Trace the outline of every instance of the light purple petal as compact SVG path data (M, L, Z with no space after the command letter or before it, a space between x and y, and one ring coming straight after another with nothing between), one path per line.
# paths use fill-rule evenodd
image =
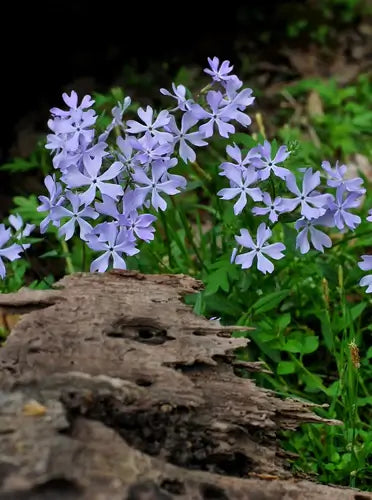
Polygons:
M271 261L266 258L261 252L257 252L257 269L261 271L261 272L265 274L268 273L272 273L274 269L274 266Z
M358 262L358 265L360 269L367 271L372 270L372 255L361 255L362 261Z
M97 272L95 271L101 272L105 272L107 269L109 265L110 252L106 250L106 252L92 262L90 267L90 271L93 272Z
M253 260L256 255L256 251L252 249L252 251L238 255L235 259L235 263L239 265L241 265L242 269L246 269L251 267L252 266Z
M271 237L272 233L272 231L268 228L267 228L265 223L261 223L258 228L257 231L257 245L260 249L266 241Z
M243 228L240 231L241 234L239 236L235 236L235 240L242 246L246 248L252 248L252 249L256 248L256 246L251 237L248 231L248 230Z

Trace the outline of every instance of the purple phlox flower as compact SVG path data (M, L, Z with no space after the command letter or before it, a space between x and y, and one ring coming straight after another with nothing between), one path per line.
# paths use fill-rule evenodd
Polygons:
M11 215L8 217L9 223L16 231L15 237L21 242L23 238L27 238L35 228L35 224L26 223L24 227L24 222L22 218L19 214ZM22 243L22 247L25 249L29 248L30 244L26 243Z
M91 263L90 270L92 272L104 272L108 267L111 259L113 260L113 269L126 269L126 264L121 254L130 255L134 255L139 252L135 245L135 239L132 233L125 228L120 228L113 223L104 223L99 225L99 237L95 233L97 232L98 226L94 232L90 234L87 244L94 251L102 252L104 253Z
M264 273L272 273L274 269L274 265L272 263L265 255L275 260L280 259L284 257L283 251L286 249L284 243L265 244L272 234L271 230L267 228L265 223L261 223L258 228L257 233L257 243L254 242L247 229L240 229L240 236L235 236L236 241L242 246L252 250L250 251L236 256L235 263L240 265L244 269L250 268L252 266L254 258L257 257L257 269Z
M73 112L79 111L83 111L89 108L93 105L95 101L89 95L85 95L82 100L78 107L78 96L75 91L71 91L70 97L67 93L62 93L62 97L65 103L70 109L66 111L56 107L52 108L50 111L54 116L63 117L61 118L71 117Z
M225 106L229 105L229 111L233 119L239 122L242 126L246 127L251 124L251 118L247 114L243 113L247 106L251 105L255 99L252 95L252 89L248 88L244 89L239 92L236 91L244 84L236 77L225 82L225 87L226 92L223 98Z
M64 200L62 196L62 187L60 183L55 181L55 175L49 175L45 177L44 183L49 193L49 197L42 195L38 197L38 198L41 203L37 208L37 212L49 212L49 214L41 221L40 226L40 230L41 234L45 233L46 229L51 221L54 225L58 227L58 223L52 221L50 214L51 209L62 204Z
M328 178L327 183L328 186L336 188L341 185L344 185L347 191L359 193L360 195L365 193L367 191L362 187L363 179L358 177L359 178L344 179L347 171L347 165L340 165L337 160L334 168L332 168L329 161L323 161L321 165L323 169L327 174Z
M222 82L231 79L233 75L228 74L233 70L233 65L230 65L230 61L226 60L221 63L220 66L220 61L218 57L213 57L213 59L208 57L208 61L210 68L204 68L204 72L211 76L212 76L213 81Z
M255 168L259 169L259 176L261 180L265 180L269 178L272 171L275 176L284 179L291 173L288 169L278 166L278 164L286 160L290 154L285 145L280 146L274 158L272 158L271 148L271 144L265 140L263 145L260 145L253 149L252 154L257 153L257 158L252 159L252 163Z
M57 117L53 120L48 120L48 126L56 136L61 136L64 142L63 149L67 149L69 151L75 151L77 150L82 139L89 143L93 140L95 132L92 128L98 118L93 109L86 112L77 111L69 118L63 118ZM47 149L55 149L53 141L53 137L48 137L50 140L46 146Z
M320 175L319 171L313 173L311 168L307 168L304 174L302 186L302 190L301 192L297 186L295 175L291 173L286 177L286 185L290 192L296 195L296 198L286 200L287 207L288 211L294 210L299 204L301 207L301 215L308 219L317 218L324 214L326 211L326 207L332 197L330 194L320 194L314 190L320 183Z
M361 255L362 261L358 262L358 266L363 270L368 271L372 270L372 255ZM360 286L367 286L366 293L372 293L372 274L365 276L359 282Z
M165 110L160 111L160 112L154 120L154 110L149 106L147 106L146 110L139 108L137 114L144 123L144 124L134 120L127 120L127 132L133 134L141 134L148 132L157 140L159 144L163 144L173 141L173 137L169 132L161 131L162 128L169 123L170 119L169 111Z
M138 214L137 210L141 205L141 196L137 190L128 190L124 193L123 200L123 210L118 219L119 225L125 227L137 237L147 242L148 242L154 239L154 229L151 224L158 218L150 214Z
M125 227L137 237L147 242L154 239L154 235L153 234L155 230L151 225L156 219L156 217L150 214L138 214L137 209L141 206L142 196L135 190L127 190L124 194L122 200L122 213L119 212L117 204L109 197L103 195L103 203L95 203L95 207L98 212L111 217L116 221L117 225Z
M95 157L99 157L102 159L110 154L106 151L107 145L105 142L98 142L92 146L84 140L80 140L80 144L78 149L74 152L70 152L64 149L53 158L53 163L54 167L59 169L63 173L71 166L75 166L79 169L82 173L84 169L84 158L88 156L92 158Z
M157 212L160 208L163 212L167 206L165 199L161 198L160 193L164 193L170 195L174 195L179 193L180 183L173 179L171 180L162 180L162 178L167 171L167 167L161 162L154 162L151 169L151 178L147 176L143 169L139 168L136 169L132 177L137 187L137 191L142 194L144 202L147 195L151 194L151 203Z
M94 131L92 128L97 118L94 110L88 108L92 106L94 102L88 95L84 97L79 107L78 104L78 98L76 92L72 91L70 96L64 92L63 97L65 102L70 108L67 112L58 108L52 108L51 112L54 118L48 121L48 125L53 133L47 136L48 141L45 147L53 152L61 153L61 151L70 152L76 151L81 143L85 141L89 145L94 138ZM58 168L58 163L53 162L55 168Z
M263 193L263 197L262 201L267 206L263 207L253 207L251 212L255 215L264 215L269 214L269 220L274 223L278 220L278 214L282 213L282 212L286 211L286 207L281 197L276 197L273 201L269 193Z
M174 144L179 144L179 154L185 163L189 161L194 162L196 158L196 155L193 149L186 143L188 142L195 146L199 147L208 145L208 143L203 140L203 135L200 131L194 132L189 132L187 131L196 124L198 120L190 113L184 113L181 122L181 128L179 129L173 116L172 115L171 120L166 127L167 130L171 132L174 138Z
M230 200L239 195L238 201L234 204L234 212L236 216L241 213L247 202L247 195L251 197L255 201L262 201L262 191L257 187L252 188L251 185L258 181L258 176L256 172L253 168L247 168L244 172L233 167L226 167L224 175L230 180L231 187L222 189L216 194L225 200Z
M230 134L235 132L235 127L228 122L235 119L235 114L236 108L226 104L220 91L208 91L206 98L207 102L210 108L210 111L205 110L198 104L192 105L190 113L198 120L209 120L199 127L200 132L207 138L212 136L214 132L214 125L216 125L219 133L222 137L229 137Z
M63 133L63 135L52 134L48 134L47 137L47 142L45 146L46 149L50 149L52 153L55 152L58 154L56 156L67 153L66 146L66 137ZM53 164L54 168L58 168L58 157L57 160L56 165L53 158Z
M122 208L122 212L120 212L118 207L118 203L110 197L105 195L102 196L102 202L96 202L95 207L96 211L102 214L113 218L117 223L121 215L124 215L134 210L136 210L142 207L143 197L137 190L132 190L128 188L124 193L121 202Z
M139 152L135 154L135 161L138 161L142 165L151 163L152 161L160 159L168 159L171 157L169 156L173 151L173 145L169 142L167 143L159 144L157 138L152 136L150 132L146 132L139 140L133 138L131 141L133 148Z
M301 254L307 253L310 249L308 238L310 234L310 240L314 248L320 252L324 252L324 247L329 248L332 246L332 241L329 236L315 227L317 225L330 227L334 225L333 217L328 213L325 214L316 219L309 220L304 217L297 220L295 224L295 227L298 232L296 239L296 248L300 249Z
M112 198L110 196L102 195L102 202L95 202L95 210L99 213L108 216L112 218L117 222L118 222L120 214L117 202Z
M137 210L135 209L129 211L124 214L119 216L119 225L127 228L129 232L146 242L148 242L154 239L154 235L155 229L152 224L156 219L156 217L150 214L138 214Z
M127 171L132 169L135 165L133 145L133 139L135 138L130 137L126 137L125 140L122 136L118 136L116 142L119 149L117 156L119 161L123 164L123 172L127 172Z
M238 252L238 248L236 247L234 247L230 258L230 262L232 265L235 261L235 257L236 258Z
M346 226L353 230L361 223L361 218L358 216L347 211L349 209L358 207L361 202L361 194L358 192L348 192L345 186L341 184L337 187L335 199L329 203L329 209L334 215L335 226L341 231Z
M177 103L177 107L172 110L173 111L178 109L185 112L189 110L191 105L194 101L191 99L186 99L186 88L181 84L176 86L175 83L172 83L173 94L165 88L161 88L160 91L162 94L176 99Z
M123 169L123 164L118 161L114 162L106 171L99 175L100 170L102 166L102 158L98 157L90 158L92 157L88 156L84 158L84 173L80 172L77 167L73 166L69 167L63 176L62 179L70 189L79 187L88 186L88 188L85 192L80 194L80 200L88 206L95 198L97 189L102 194L110 196L116 200L120 196L123 194L123 190L121 186L117 184L107 182L107 181L116 179Z
M8 242L11 237L11 229L6 229L4 224L0 224L0 276L3 280L6 275L6 269L2 259L5 258L11 261L13 261L20 258L20 253L25 249L20 245L14 243L4 249L4 245Z
M218 174L224 176L226 169L234 168L238 170L245 171L251 164L252 158L256 157L257 153L252 150L248 151L248 153L242 158L242 153L239 147L235 143L232 145L227 145L226 150L227 154L237 163L229 162L225 162L220 165L221 170L223 171Z
M52 209L51 214L52 219L59 221L66 218L70 219L59 228L59 236L65 236L66 241L70 239L74 235L76 223L77 223L80 229L80 239L87 240L87 236L86 235L92 231L92 226L85 220L86 218L93 219L97 219L99 215L93 208L86 206L79 195L71 192L66 192L65 198L71 203L71 209L69 209L64 206L59 206ZM79 208L82 206L83 204L83 208Z
M164 174L162 175L161 180L162 182L167 181L171 181L175 183L181 189L185 189L187 185L187 179L183 176L176 174L170 173L168 169L175 167L178 162L177 158L172 157L168 160L159 160L154 162L153 165L157 166L157 168L165 168Z
M253 103L256 98L252 96L253 91L249 88L245 88L239 92L237 91L243 86L243 82L237 78L232 78L226 82L225 88L226 94L224 98L228 103L234 106L238 109L243 111L245 108Z
M372 222L372 209L370 209L368 213L369 214L366 219L367 221Z
M113 117L111 123L107 126L105 131L99 136L98 141L101 142L106 141L112 131L116 127L118 127L125 131L125 125L123 121L123 117L124 113L131 103L131 98L128 96L124 98L123 102L118 101L116 106L112 108L111 113Z
M124 114L127 109L131 104L131 98L127 95L122 102L117 102L117 106L113 107L111 111L113 118L113 122L112 122L114 126L124 127L124 125L122 119Z

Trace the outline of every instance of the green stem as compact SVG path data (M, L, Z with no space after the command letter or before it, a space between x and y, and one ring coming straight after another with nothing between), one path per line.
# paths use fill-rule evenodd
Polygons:
M197 173L198 177L202 177L200 178L207 180L209 183L212 179L212 178L209 173L208 173L204 170L202 168L196 161L192 162L191 161L191 165L196 173Z
M173 197L171 197L172 203L174 208L178 213L185 230L186 235L197 258L202 268L208 272L208 268L206 267L202 258L196 245L188 222L183 212L177 208L175 201Z
M367 235L372 235L371 229L362 233L354 234L349 235L338 241L332 244L333 249L336 246L349 241L353 239L361 237Z
M40 281L43 281L50 289L52 286L52 284L47 281L46 278L42 277L38 271L33 265L31 261L27 252L27 250L21 242L21 245L20 245L22 248L25 256L31 268L35 273Z
M66 263L66 267L68 274L73 274L75 271L71 258L68 246L65 240L62 239L61 242L61 246L65 257Z
M167 222L164 212L160 212L160 216L164 230L165 234L165 243L167 248L168 258L170 268L174 268L173 256L172 255L171 244L170 239Z
M85 273L86 269L86 251L85 242L82 242L82 269Z

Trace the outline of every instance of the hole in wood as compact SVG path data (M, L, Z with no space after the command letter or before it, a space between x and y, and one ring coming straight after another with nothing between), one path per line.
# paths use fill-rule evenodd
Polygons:
M138 331L139 337L143 339L150 339L154 337L154 332L152 331L148 328L140 328ZM166 335L166 332L165 333Z
M147 343L155 345L159 345L164 343L170 340L174 340L174 337L168 336L166 329L159 329L151 327L138 327L138 336L137 340L141 342Z
M185 492L185 488L183 483L177 480L168 479L164 479L160 486L161 486L162 489L166 490L166 491L175 495L183 495Z
M223 490L213 485L207 484L205 484L201 486L201 490L202 498L205 500L228 500L228 498Z
M203 331L199 330L196 330L192 332L193 335L198 336L205 336L205 333Z
M136 382L137 385L143 387L148 387L152 385L154 383L151 380L143 378L139 378L141 379L137 379Z
M114 338L128 339L143 343L155 345L160 345L168 341L175 340L173 336L168 335L167 330L153 325L129 324L120 321L111 326L113 327L105 334L109 337Z
M43 498L59 498L62 491L64 496L69 497L81 494L81 489L74 481L63 478L56 478L48 481L32 489L32 491L39 496L39 495L43 494Z
M211 454L207 456L206 461L208 464L213 466L213 471L221 474L225 474L230 476L245 477L253 470L253 462L246 456L242 453L236 452L229 454L230 453L222 454Z

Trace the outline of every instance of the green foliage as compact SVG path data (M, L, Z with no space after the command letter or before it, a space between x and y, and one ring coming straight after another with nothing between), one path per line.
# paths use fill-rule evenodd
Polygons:
M296 101L299 107L305 107L310 92L316 93L319 97L322 108L321 112L308 116L306 122L297 122L291 118L297 114L295 112L291 117L287 112L283 114L281 123L287 123L280 131L279 135L286 142L301 142L301 147L298 152L306 163L336 156L344 158L356 152L369 158L372 157L372 145L370 139L372 116L372 82L368 75L361 75L354 85L343 87L334 80L307 79L287 88L286 92ZM316 145L314 141L314 135L316 139Z
M307 39L322 45L332 42L340 28L345 28L357 23L362 16L368 16L371 12L371 8L367 1L363 0L321 0L317 2L299 2L297 5L290 1L284 8L287 12L286 34L289 39Z
M225 158L226 140L219 139L207 150L200 151L197 163L186 166L180 162L177 170L188 178L188 188L182 195L170 199L171 209L158 215L156 240L149 245L142 245L140 253L128 259L128 267L149 273L168 272L190 274L204 281L205 289L202 293L185 298L198 314L221 317L222 323L253 326L255 330L249 331L250 345L238 354L243 360L262 360L273 372L255 375L258 383L286 396L292 396L320 405L316 410L322 417L342 420L345 426L306 425L295 433L282 433L283 447L294 453L293 468L313 475L320 481L369 488L372 478L371 454L372 450L372 350L370 346L372 301L357 285L362 274L357 265L360 256L372 247L371 226L364 221L352 235L333 233L333 247L324 254L312 251L302 257L294 250L296 233L290 224L276 225L273 230L277 238L287 246L286 258L277 262L273 275L263 275L251 269L244 271L229 262L238 228L230 203L223 202L214 194L225 185L218 173L218 166ZM278 125L278 144L284 141L292 152L287 167L293 169L308 166L318 167L323 159L348 161L352 153L358 152L371 160L372 87L367 76L361 76L354 85L342 88L335 81L305 80L286 89L291 98L304 107L309 91L319 94L323 113L307 117L307 125L295 121L287 111L275 117ZM67 245L55 237L56 229L52 227L47 240L35 239L40 256L36 266L42 269L45 261L62 262L66 271L88 270L91 257L86 246L77 238ZM1 283L1 292L15 291L26 283L39 288L45 287L58 277L49 275L43 280L34 276L35 265L32 257L11 263L6 280ZM4 167L14 173L38 168L45 173L53 170L39 147L29 160L16 160ZM121 89L114 89L107 95L95 95L99 115L99 126L103 129L108 123L110 109L124 97ZM38 224L43 215L36 211L37 197L32 195L14 197L15 209L26 221ZM237 133L229 142L235 142L247 150L264 139L262 135L253 137L245 133ZM243 226L253 231L257 226L257 219L247 212ZM364 206L359 215L365 220L367 208L372 206L372 193L369 187ZM353 345L359 346L360 367L356 367L351 356ZM274 186L268 185L267 190L280 189L280 182ZM185 80L184 70L176 79Z
M50 169L51 161L49 152L45 148L45 140L40 140L37 145L35 150L28 159L22 158L14 158L11 162L4 164L0 167L0 171L6 171L10 172L14 174L19 173L23 173L35 170L41 171L46 176Z

